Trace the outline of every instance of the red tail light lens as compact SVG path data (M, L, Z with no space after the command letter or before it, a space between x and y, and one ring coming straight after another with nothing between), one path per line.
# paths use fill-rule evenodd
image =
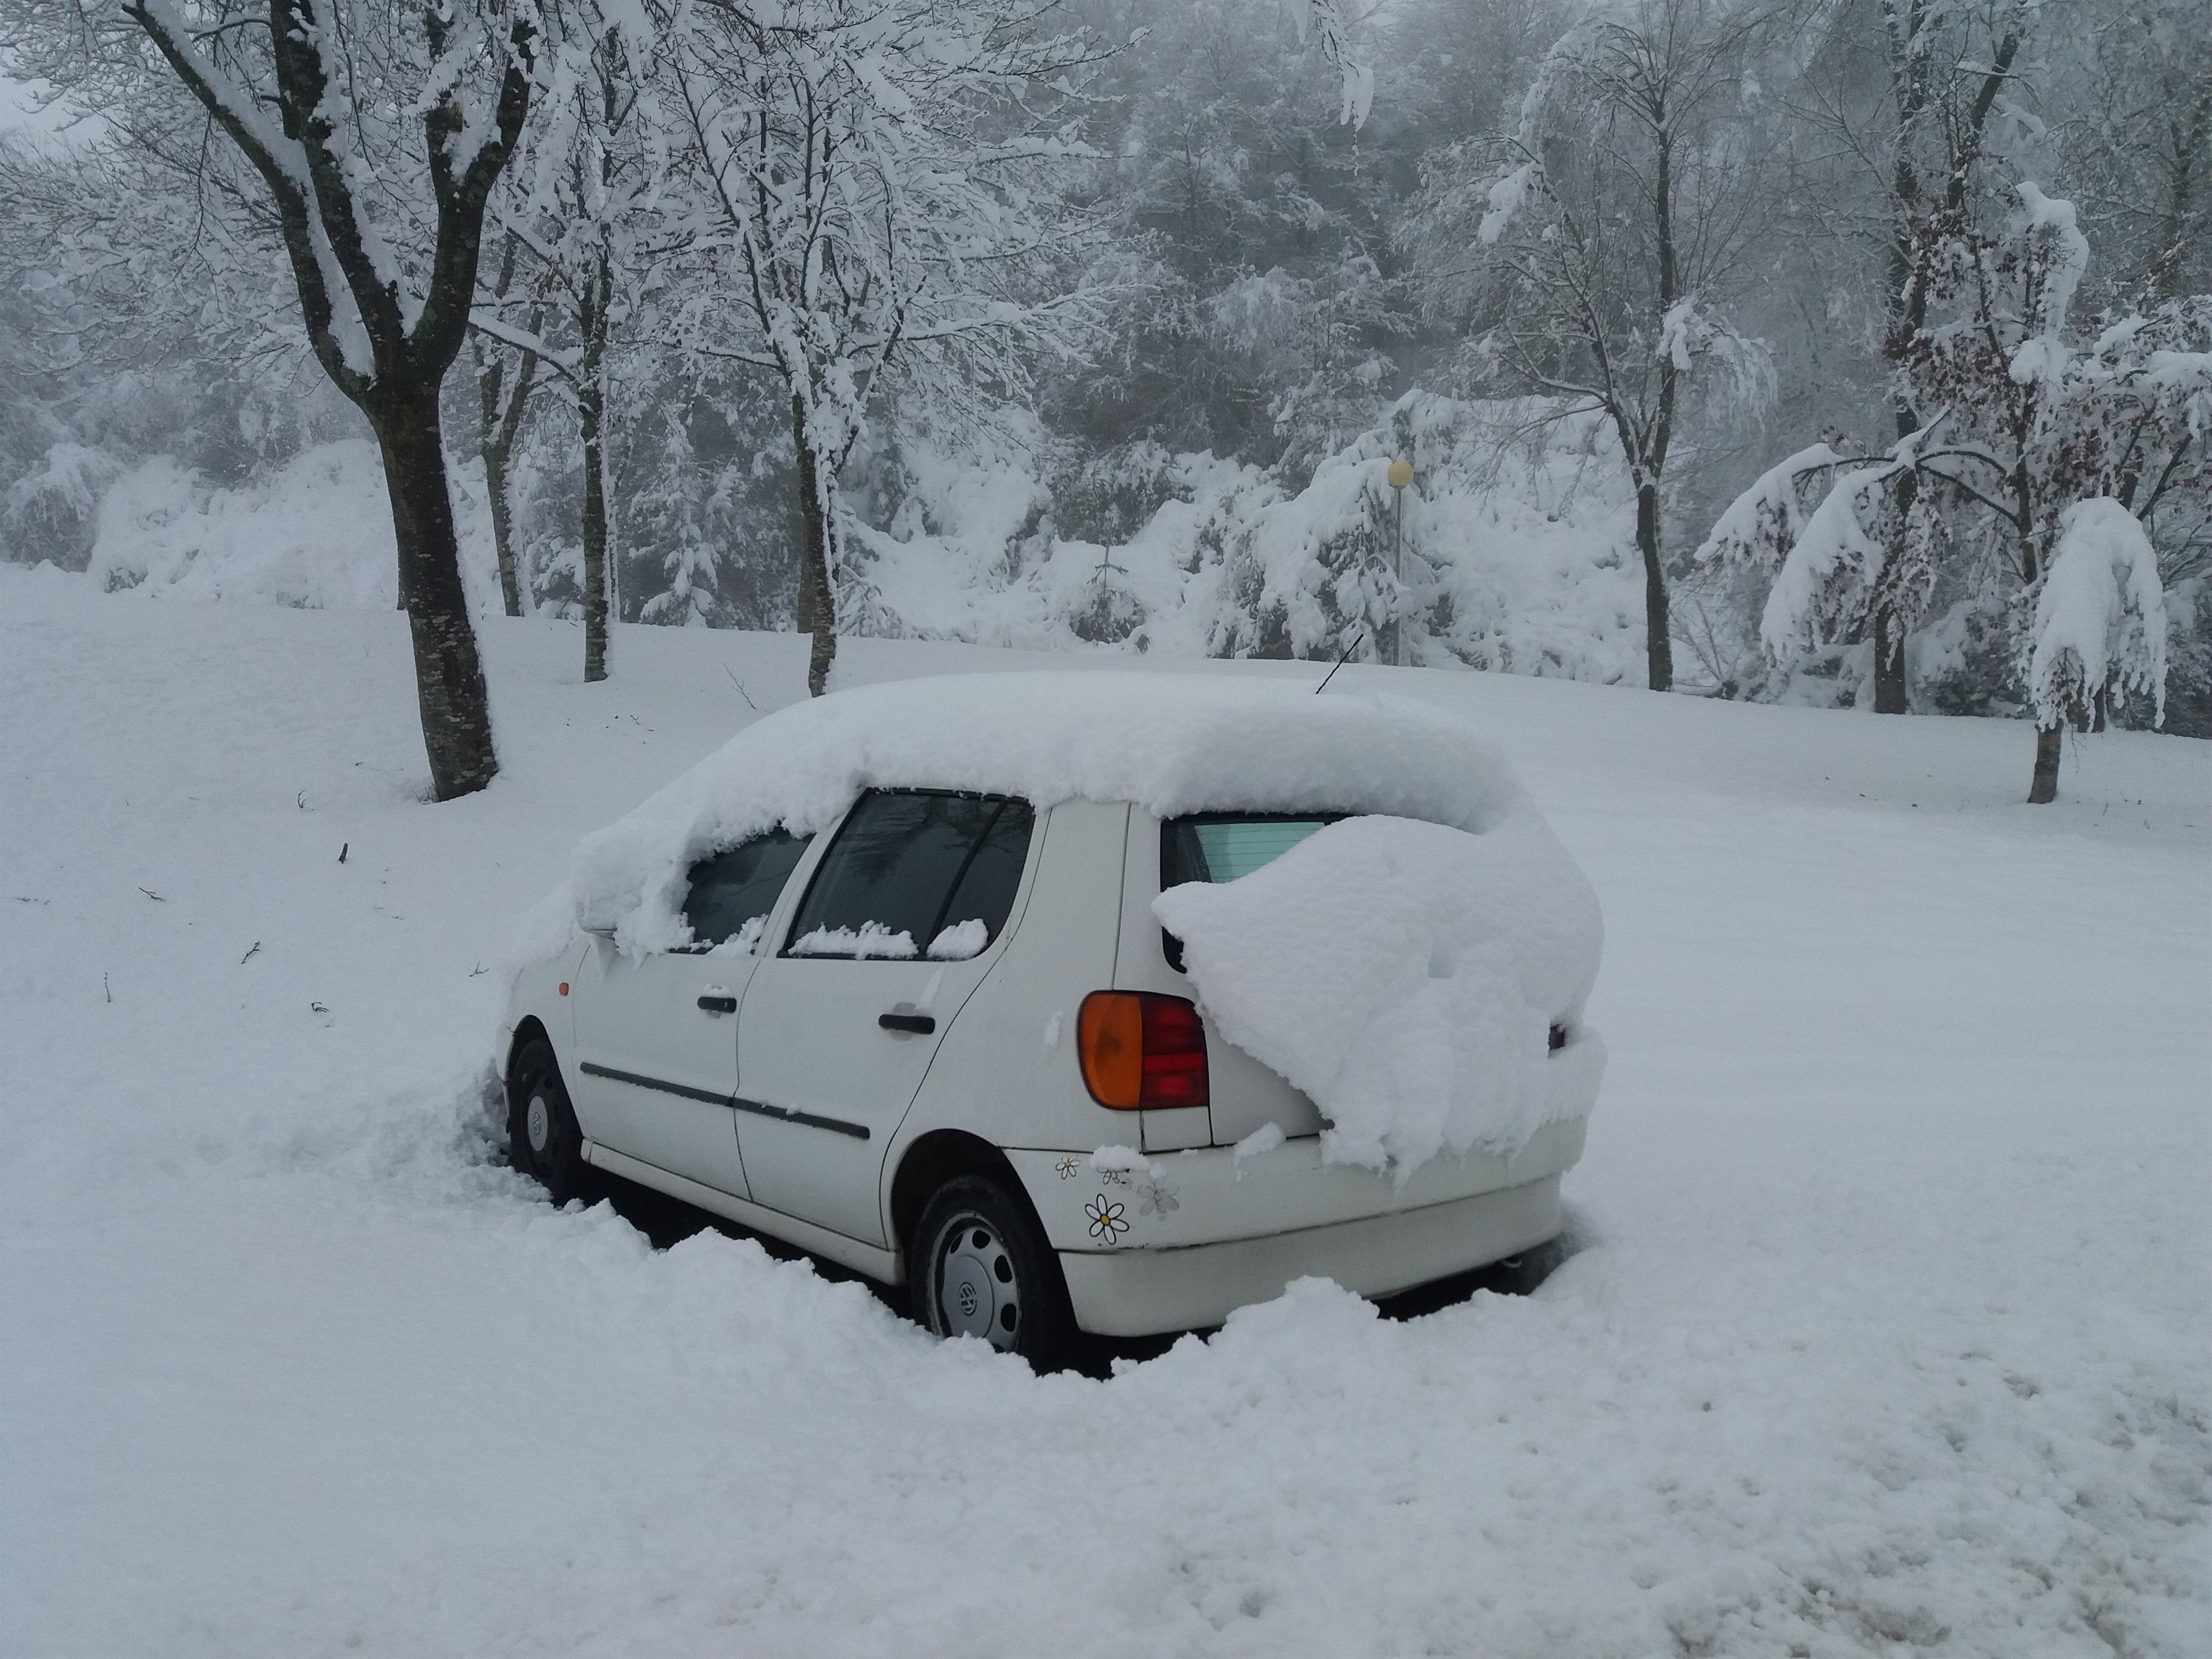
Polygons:
M1078 1049L1086 1087L1099 1103L1119 1110L1206 1106L1210 1097L1203 1023L1193 1003L1181 998L1145 993L1097 992L1085 998L1079 1016Z

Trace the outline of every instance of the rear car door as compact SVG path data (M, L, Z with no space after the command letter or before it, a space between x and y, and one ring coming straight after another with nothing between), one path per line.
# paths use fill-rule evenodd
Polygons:
M571 1087L586 1134L618 1152L740 1197L748 1191L734 1121L738 1010L757 964L755 950L787 879L808 844L778 830L695 864L684 906L694 939L684 949L637 957L617 951L611 939L596 939L578 975L574 994L579 1073Z
M878 1191L886 1150L953 1018L996 960L1016 916L1034 839L1034 816L1029 803L1009 797L913 790L871 792L854 805L817 865L777 954L762 961L746 993L739 1029L738 1134L754 1201L872 1244L887 1245Z

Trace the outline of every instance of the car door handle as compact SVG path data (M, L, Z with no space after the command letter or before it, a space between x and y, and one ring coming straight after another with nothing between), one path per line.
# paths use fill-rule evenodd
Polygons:
M735 995L721 992L714 992L698 995L697 1006L703 1011L717 1014L734 1013L738 1007L738 1000Z
M920 1035L933 1034L936 1023L933 1016L900 1012L890 1012L878 1015L878 1027L890 1030Z

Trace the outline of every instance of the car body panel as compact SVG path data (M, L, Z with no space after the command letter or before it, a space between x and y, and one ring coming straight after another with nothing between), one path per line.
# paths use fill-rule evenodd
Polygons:
M744 997L738 1029L739 1138L755 1202L883 1249L891 1246L880 1188L888 1150L969 1000L1020 934L1048 830L1042 822L1031 830L1024 870L1005 926L983 951L964 961L764 955ZM835 829L820 837L792 879L764 945L787 950L800 895L837 839ZM927 1017L936 1026L925 1034L883 1028L884 1014Z
M1559 1176L1547 1177L1414 1210L1356 1218L1333 1224L1179 1249L1061 1254L1060 1261L1077 1324L1095 1335L1133 1337L1217 1326L1238 1307L1273 1299L1298 1278L1325 1277L1357 1294L1379 1297L1500 1261L1543 1244L1559 1232Z
M1587 1120L1573 1118L1545 1125L1511 1158L1480 1152L1433 1158L1417 1168L1401 1188L1387 1172L1326 1162L1319 1138L1302 1138L1246 1158L1226 1147L1167 1154L1133 1170L1100 1169L1091 1158L1043 1149L1013 1149L1006 1154L1032 1200L1049 1243L1062 1252L1169 1249L1336 1224L1359 1218L1401 1214L1557 1175L1578 1160Z
M732 1100L738 1078L738 1005L756 968L755 957L742 954L654 953L641 957L621 953L611 939L594 939L576 972L573 989L577 1065L563 1073L580 1122L594 1141L738 1196L749 1195ZM729 1005L715 1010L701 1006L702 998Z

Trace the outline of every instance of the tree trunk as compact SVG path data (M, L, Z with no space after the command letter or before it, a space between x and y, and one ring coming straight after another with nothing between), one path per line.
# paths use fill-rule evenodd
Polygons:
M1672 690L1672 661L1668 596L1661 557L1659 490L1656 483L1647 483L1639 489L1638 498L1637 539L1644 565L1646 584L1647 642L1650 689L1662 691Z
M522 616L520 586L512 538L511 504L508 495L509 476L507 458L502 448L494 445L483 446L483 453L498 571L505 614L516 617Z
M1874 713L1903 714L1907 713L1907 680L1905 653L1905 630L1900 624L1892 605L1886 599L1878 602L1874 613Z
M807 684L811 696L823 696L836 649L835 595L830 575L829 528L819 479L823 459L810 448L803 402L795 395L791 404L797 459L796 475L803 532L799 551L799 612L801 628L811 633Z
M581 526L583 564L585 642L584 678L586 684L605 680L608 631L607 517L603 466L603 392L595 376L589 376L578 386L578 405L583 450L584 491Z
M2057 799L2063 727L2060 725L2038 728L2032 787L2028 804L2050 804Z
M485 787L497 770L484 678L465 595L441 431L435 381L408 396L380 401L371 415L381 450L393 516L398 561L400 604L408 614L416 675L419 708L435 799L447 801Z

